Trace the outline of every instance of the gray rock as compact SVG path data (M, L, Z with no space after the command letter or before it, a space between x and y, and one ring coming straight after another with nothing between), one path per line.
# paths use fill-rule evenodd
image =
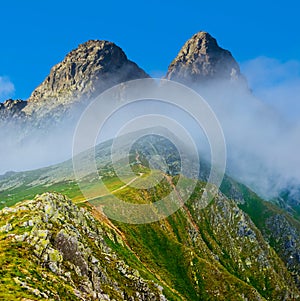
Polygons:
M12 235L13 242L22 242L31 251L31 262L46 268L47 272L44 272L43 279L47 278L47 273L52 275L48 278L58 277L59 284L73 289L72 293L81 300L111 300L111 293L114 292L115 300L122 300L121 286L124 294L124 300L165 300L161 287L143 279L137 270L131 268L113 252L106 244L103 235L111 238L112 243L115 243L115 238L112 234L112 230L100 225L89 212L84 209L80 209L64 196L56 193L46 193L39 196L34 200L25 202L11 210L2 210L1 214L8 212L13 216L23 210L25 215L30 211L30 219L21 221L19 225L25 233L21 234L10 233L5 235ZM57 299L59 293L38 290L26 283L32 283L32 279L16 279L15 283L39 298L58 300L63 300L64 296L59 295ZM2 230L10 229L13 225L6 223ZM30 220L32 224L32 228L28 226ZM48 226L50 219L51 223L50 229Z
M106 89L116 84L130 80L149 77L146 73L133 62L129 60L121 48L109 41L91 40L78 46L78 48L70 52L63 61L54 66L43 83L35 89L28 100L28 105L22 111L32 119L39 119L43 118L59 120L66 114L70 117L69 112L73 105L80 103L87 106L88 101Z
M170 65L166 77L168 79L177 81L188 84L205 82L209 80L244 80L240 72L239 66L229 51L224 49L219 46L215 38L212 37L209 33L201 31L193 36L187 41L179 52L177 56Z

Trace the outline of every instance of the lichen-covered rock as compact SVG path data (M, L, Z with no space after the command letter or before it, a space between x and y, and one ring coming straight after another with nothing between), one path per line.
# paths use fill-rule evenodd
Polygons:
M25 276L21 273L13 279L16 285L22 287L26 292L42 299L64 300L64 291L69 293L69 300L166 300L161 288L152 281L143 279L136 270L127 265L107 244L107 240L114 244L118 244L117 234L105 226L100 224L87 210L76 206L64 196L54 193L46 193L33 200L26 201L12 209L5 209L0 211L0 215L7 216L10 222L1 227L1 231L7 235L5 239L12 239L16 244L22 243L24 248L28 248L27 261L37 270L43 268L38 276L42 282L35 281L36 273L31 274L30 269ZM50 280L54 282L51 290L46 290L42 284ZM14 219L17 214L18 219Z
M8 232L12 230L12 225L9 223L7 223L7 224L3 226L0 228L0 232Z
M299 273L300 267L300 240L299 236L300 232L300 226L294 222L291 222L287 216L279 214L271 216L266 220L264 235L268 241L270 241L273 243L274 247L278 253L286 263L288 268L291 272L298 286L300 286L300 277Z
M295 264L291 266L295 269L289 271L279 256L280 252L272 248L250 218L239 206L246 205L249 200L238 202L228 198L213 185L205 186L202 182L198 182L190 199L184 206L171 216L155 223L136 225L119 223L108 219L102 211L98 211L91 205L80 208L84 203L74 204L66 197L56 193L46 193L37 197L33 200L24 201L10 208L5 208L0 211L0 256L0 270L1 278L0 295L9 291L22 291L22 297L31 298L36 292L39 299L44 293L49 299L62 300L66 294L70 300L243 300L300 300L299 288L293 277L297 280L299 270ZM297 231L289 225L292 219L288 219L286 224L279 215L275 220L270 219L270 223L274 225L272 240L278 239L279 244L294 252L293 246L297 246ZM165 181L153 189L146 189L138 192L127 186L118 192L125 201L144 201L157 199L167 191L169 182ZM13 290L7 287L16 276L24 284L14 281ZM202 195L208 198L203 207ZM286 253L290 256L297 257L296 253Z
M229 269L227 270L232 270L239 278L247 283L255 282L256 289L264 296L264 292L271 292L272 300L298 300L300 296L292 276L287 270L281 260L275 252L264 239L263 235L256 227L252 221L237 205L235 201L229 200L220 192L215 200L201 212L196 208L201 207L196 200L193 204L192 214L196 216L205 240L209 242L210 249L213 253L216 259ZM196 236L194 240L197 245L199 238ZM288 289L286 285L293 287Z

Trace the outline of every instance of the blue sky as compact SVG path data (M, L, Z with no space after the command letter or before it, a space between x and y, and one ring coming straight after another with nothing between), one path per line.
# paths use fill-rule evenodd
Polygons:
M210 32L218 41L222 47L230 50L239 63L243 63L261 57L271 58L278 64L288 65L287 62L295 62L296 66L300 59L300 28L299 17L300 5L298 1L287 0L283 2L259 1L152 1L99 1L88 0L79 2L75 1L34 1L15 1L1 1L0 8L1 35L0 44L0 102L9 97L27 99L35 87L44 80L52 66L62 60L65 55L79 44L90 39L103 39L113 41L125 51L128 57L152 75L160 75L166 71L168 66L186 40L198 31L203 30Z

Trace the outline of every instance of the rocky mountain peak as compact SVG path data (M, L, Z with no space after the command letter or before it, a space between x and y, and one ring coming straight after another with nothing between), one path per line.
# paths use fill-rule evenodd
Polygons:
M0 120L6 120L13 117L15 118L23 116L21 111L27 104L27 102L22 100L16 99L18 100L9 99L4 102L5 103L0 103Z
M191 55L191 52L205 54L210 53L215 50L218 50L219 47L215 38L212 37L209 33L202 31L195 34L194 34L192 38L186 42L182 50L187 54Z
M19 99L15 100L11 99L9 99L4 102L5 103L0 103L0 109L13 109L15 107L21 107L26 105L26 101L24 101Z
M241 77L239 66L229 51L224 49L219 46L215 38L213 38L208 32L201 31L194 35L184 45L179 52L177 56L170 65L166 77L169 79L187 83L200 82L215 79L235 80Z
M27 113L37 110L37 104L46 105L52 107L71 104L81 99L89 99L93 97L110 87L121 82L141 78L149 77L146 73L133 62L129 60L123 50L112 42L99 40L90 40L80 45L66 56L63 61L54 66L47 77L40 86L35 89L28 100L28 106L26 109Z

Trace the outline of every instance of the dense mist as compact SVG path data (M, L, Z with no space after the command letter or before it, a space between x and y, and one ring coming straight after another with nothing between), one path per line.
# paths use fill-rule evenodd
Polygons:
M221 123L225 135L228 153L227 166L229 174L251 187L255 191L264 197L271 198L277 195L279 191L287 187L299 185L300 181L300 158L299 154L300 138L299 108L300 100L300 64L296 62L281 63L275 60L264 58L259 58L242 64L243 71L248 81L249 89L242 84L234 83L215 82L203 87L196 87L213 108Z
M242 64L243 72L249 80L247 85L243 82L231 82L217 81L206 83L202 85L190 83L191 87L196 90L209 104L218 118L224 133L227 150L227 172L236 179L246 184L260 195L266 198L271 198L277 195L282 189L300 184L300 160L299 151L300 147L299 98L300 87L299 64L295 62L284 63L264 58L259 58ZM1 145L0 153L1 159L0 172L28 170L50 165L71 158L73 135L83 109L74 108L71 114L72 118L64 120L54 126L49 126L34 128L10 123L2 125L0 133ZM129 121L142 115L159 114L176 121L189 132L202 152L206 152L205 157L210 154L203 133L199 134L201 130L192 119L187 112L182 113L178 108L167 107L165 103L160 106L157 102L143 102L134 106L128 106L111 117L102 134L101 141L114 137L116 130Z
M0 128L0 137L1 143L0 154L1 158L0 175L8 171L20 171L36 169L54 164L71 158L72 152L71 146L72 144L72 137L75 125L63 123L59 128L55 127L49 130L43 129L34 129L30 128L29 133L25 125L24 129L20 126L13 126L9 124L4 127Z

